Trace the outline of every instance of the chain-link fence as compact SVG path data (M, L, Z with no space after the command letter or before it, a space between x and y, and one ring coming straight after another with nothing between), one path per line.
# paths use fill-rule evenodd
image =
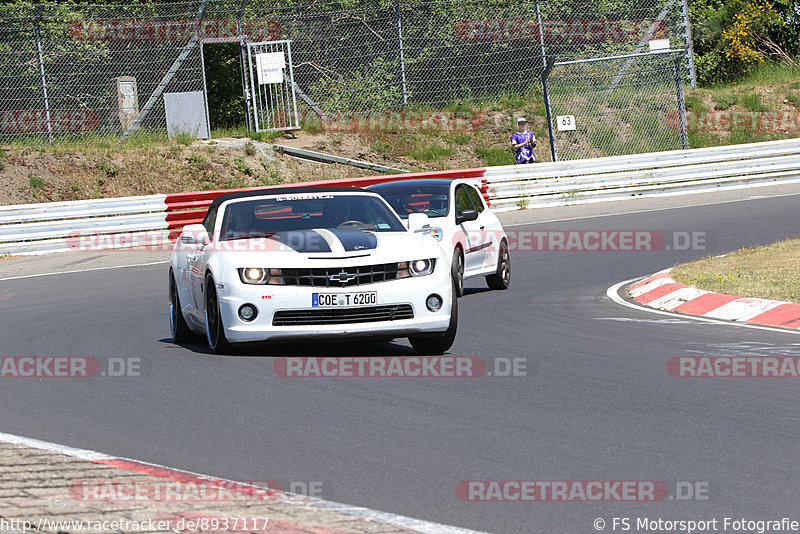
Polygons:
M553 127L551 149L556 153L553 159L564 160L663 151L688 148L683 97L681 55L665 51L632 55L555 63L546 80Z
M434 108L467 103L478 104L508 95L539 95L545 56L563 59L597 57L646 51L649 41L668 39L672 49L690 46L684 0L644 0L597 2L554 0L515 2L508 0L381 0L377 1L319 0L308 4L290 0L257 3L250 0L194 0L186 2L105 6L58 4L0 6L0 139L24 137L55 138L92 135L114 138L141 131L166 131L163 93L204 90L203 44L218 42L256 42L283 39L292 41L294 76L301 105L318 112Z

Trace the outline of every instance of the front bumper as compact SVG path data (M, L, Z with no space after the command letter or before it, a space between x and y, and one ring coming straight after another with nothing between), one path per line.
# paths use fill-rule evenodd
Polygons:
M334 288L298 286L249 285L236 281L226 283L224 288L218 288L219 304L226 336L229 341L235 343L299 338L314 339L353 337L393 338L428 333L444 332L449 327L451 311L451 283L448 276L434 275L416 277L343 288ZM387 318L384 312L378 321L356 322L276 326L272 324L276 312L335 310L365 310L365 307L341 306L326 308L312 307L313 293L351 294L374 291L378 294L375 306L383 309L410 305L414 318ZM239 317L239 308L245 304L252 304L259 312L253 321L247 322ZM425 300L432 294L438 294L443 300L442 308L436 312L428 311Z

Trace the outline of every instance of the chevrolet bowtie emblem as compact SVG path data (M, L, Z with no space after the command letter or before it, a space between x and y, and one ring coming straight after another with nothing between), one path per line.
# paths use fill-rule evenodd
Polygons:
M356 278L356 274L351 274L344 271L330 276L329 277L329 281L339 282L343 284L348 282Z

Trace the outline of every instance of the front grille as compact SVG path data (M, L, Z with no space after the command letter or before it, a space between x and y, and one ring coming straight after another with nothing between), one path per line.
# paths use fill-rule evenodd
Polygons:
M347 287L386 281L397 279L398 263L382 264L350 267L314 268L282 268L284 285L293 286L328 287ZM353 276L352 280L341 282L337 280L331 280L330 277L339 275L346 272L346 278Z
M330 324L344 324L368 322L394 321L414 318L413 310L410 304L338 309L338 308L288 311L277 311L273 317L273 326L323 325Z

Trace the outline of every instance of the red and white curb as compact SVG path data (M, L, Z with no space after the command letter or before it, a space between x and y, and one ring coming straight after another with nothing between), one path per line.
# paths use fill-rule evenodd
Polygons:
M0 432L0 442L4 442L57 453L93 463L106 465L167 479L174 480L214 483L221 485L234 486L238 489L262 490L266 489L249 484L208 476L131 459L111 456L103 453L71 447L30 438ZM488 534L483 532L421 520L362 507L359 507L281 491L275 502L285 503L358 517L416 531L422 534ZM342 532L338 529L314 529L320 534Z
M670 269L666 269L631 285L627 290L631 298L637 302L654 309L712 319L723 320L794 329L800 329L800 303L756 298L749 298L697 289L678 283L670 277Z

